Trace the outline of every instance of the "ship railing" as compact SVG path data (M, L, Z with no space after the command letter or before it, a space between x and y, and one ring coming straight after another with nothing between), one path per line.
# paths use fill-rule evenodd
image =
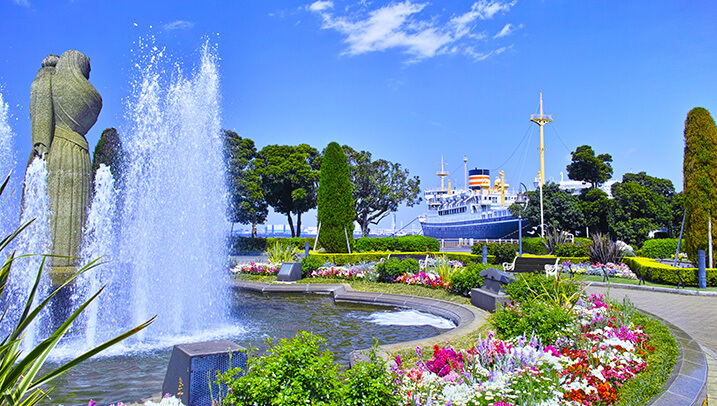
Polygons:
M483 242L488 243L517 243L520 241L517 239L487 239L465 238L460 238L456 239L440 239L441 248L450 248L471 247L476 244Z

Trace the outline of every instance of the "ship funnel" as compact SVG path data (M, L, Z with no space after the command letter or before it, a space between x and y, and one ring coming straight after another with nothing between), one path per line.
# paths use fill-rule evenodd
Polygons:
M473 190L486 189L490 188L490 171L487 169L479 169L471 169L468 173L469 177L468 184L470 189Z

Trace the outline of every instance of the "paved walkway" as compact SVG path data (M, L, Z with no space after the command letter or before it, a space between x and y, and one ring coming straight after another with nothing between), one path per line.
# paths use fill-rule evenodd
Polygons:
M712 400L711 404L717 404L717 296L694 296L627 289L599 287L589 287L586 292L591 293L609 294L611 298L621 301L626 295L637 308L654 314L672 323L688 333L700 344L706 356L708 364L708 399Z

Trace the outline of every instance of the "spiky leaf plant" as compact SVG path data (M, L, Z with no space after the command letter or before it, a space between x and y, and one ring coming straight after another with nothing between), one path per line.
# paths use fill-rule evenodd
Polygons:
M620 263L624 257L624 253L612 239L611 239L606 234L596 233L592 235L593 243L590 247L589 252L589 257L591 262L605 264L610 263Z

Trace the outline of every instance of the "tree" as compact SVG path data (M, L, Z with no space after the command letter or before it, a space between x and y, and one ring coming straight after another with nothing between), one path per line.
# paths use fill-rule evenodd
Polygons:
M297 146L275 145L266 146L259 152L255 161L255 168L261 179L261 183L267 203L277 212L287 215L292 237L299 237L301 230L301 214L316 207L317 184L319 179L319 171L321 160L318 151L305 143ZM292 214L298 216L295 229Z
M706 109L698 107L691 110L688 114L685 122L684 137L685 141L683 170L684 184L684 203L686 212L685 231L685 251L692 260L696 261L698 250L708 250L708 221L712 222L712 237L713 245L717 240L717 225L714 220L717 216L717 128L713 119Z
M612 157L608 154L601 154L596 157L592 147L585 145L577 147L572 154L572 162L567 167L568 177L573 180L584 181L590 183L592 188L596 188L606 181L609 180L613 173L613 168L611 167Z
M122 144L118 133L115 128L106 128L103 132L95 148L93 155L93 161L92 172L93 176L99 168L100 164L104 164L109 167L115 180L120 184L123 170L123 153Z
M256 237L257 232L256 225L265 222L268 215L268 206L261 185L261 179L256 169L255 161L257 154L254 142L250 139L240 137L235 131L224 130L224 152L227 165L227 186L229 193L228 217L232 223L251 224L252 228L252 237Z
M642 172L638 174L624 174L622 182L615 183L612 187L613 201L612 209L609 216L609 222L612 234L617 238L630 244L641 245L648 237L649 233L663 227L669 227L672 223L672 207L671 196L674 196L674 188L669 180L652 177Z
M422 200L420 196L420 181L418 176L410 177L408 169L402 169L400 164L380 159L375 161L371 161L371 153L366 151L357 152L345 144L343 148L348 160L353 188L353 196L355 203L356 221L361 227L363 236L368 237L370 224L377 224L392 212L398 209L399 204L404 204L409 207L419 204Z
M591 232L598 232L606 235L609 231L608 214L611 210L612 202L603 190L596 188L591 188L582 190L579 196L579 202L581 210L583 214L584 222L584 226L588 228Z
M544 221L545 227L552 227L563 231L580 229L584 223L583 213L581 211L579 199L568 192L559 188L559 185L555 183L547 183L543 188L543 205ZM530 203L521 214L531 226L540 227L541 220L540 215L540 190L535 190L527 192ZM512 214L517 218L521 206L513 203L509 208Z
M353 240L353 221L355 217L353 194L353 189L350 178L350 172L346 156L337 142L331 142L324 151L321 165L320 178L317 195L318 214L317 218L321 228L318 238L321 245L329 252L348 252L347 239Z

